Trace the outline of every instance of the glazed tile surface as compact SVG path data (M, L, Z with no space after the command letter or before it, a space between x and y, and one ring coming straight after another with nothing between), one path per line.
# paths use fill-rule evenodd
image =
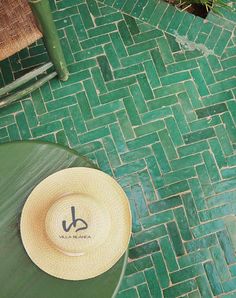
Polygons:
M53 16L57 26L71 76L66 83L54 79L28 97L0 111L0 142L35 139L64 144L89 157L104 171L116 178L129 196L133 218L133 235L130 243L129 262L118 298L179 297L236 297L236 223L235 219L236 209L236 77L236 60L235 13L223 11L225 17L209 14L208 23L187 13L179 11L163 2L151 0L125 1L70 0L51 2ZM4 85L31 68L48 60L43 43L39 42L0 63L0 85Z

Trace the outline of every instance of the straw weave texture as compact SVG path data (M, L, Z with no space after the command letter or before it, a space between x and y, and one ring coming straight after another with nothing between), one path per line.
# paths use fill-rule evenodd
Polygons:
M0 3L0 61L12 55L31 44L41 37L43 36L36 25L34 17L30 8L26 0L1 0Z

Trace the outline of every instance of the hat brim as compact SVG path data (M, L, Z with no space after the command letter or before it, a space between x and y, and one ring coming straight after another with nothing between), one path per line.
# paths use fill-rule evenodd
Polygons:
M82 280L95 277L110 269L120 258L124 253L128 246L131 233L131 214L128 200L123 190L113 178L97 169L79 167L81 168L70 168L55 173L48 177L38 184L29 196L23 208L20 226L22 241L26 251L33 262L41 269L51 275L60 278L70 280ZM83 255L71 257L55 249L47 237L44 226L47 212L49 208L55 201L66 193L80 193L87 194L95 198L102 195L104 205L107 211L110 213L111 223L110 233L105 242L94 249Z

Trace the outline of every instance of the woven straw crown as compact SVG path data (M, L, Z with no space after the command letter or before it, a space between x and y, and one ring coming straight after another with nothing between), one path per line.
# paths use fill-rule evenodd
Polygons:
M60 171L48 177L44 180L32 191L25 204L22 212L21 223L21 235L24 246L29 256L36 265L49 274L59 278L74 280L80 280L94 277L110 269L120 258L127 248L129 242L131 231L131 215L128 200L123 190L114 179L102 172L91 168L72 168Z

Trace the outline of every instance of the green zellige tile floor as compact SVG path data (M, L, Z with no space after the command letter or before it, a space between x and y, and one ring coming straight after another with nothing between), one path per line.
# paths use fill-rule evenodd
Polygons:
M133 235L130 243L129 264L118 297L122 298L175 297L236 297L236 224L235 220L236 208L236 44L235 30L236 14L229 11L223 11L223 16L209 15L207 23L187 13L178 11L173 7L157 0L120 1L108 0L102 1L86 0L54 1L51 5L71 75L67 82L59 82L56 78L22 101L0 110L0 142L35 139L64 144L87 156L97 163L101 169L115 177L124 188L129 198L133 216ZM48 59L41 41L0 63L0 86L8 83L28 69Z

